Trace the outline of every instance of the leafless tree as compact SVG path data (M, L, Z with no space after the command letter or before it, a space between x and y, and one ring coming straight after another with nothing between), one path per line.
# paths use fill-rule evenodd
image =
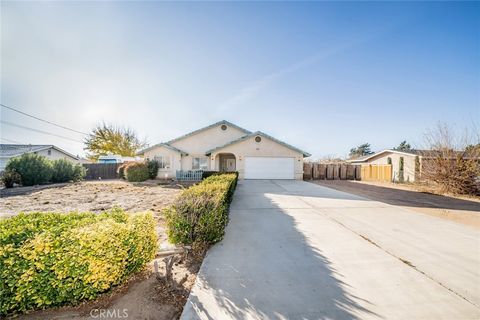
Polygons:
M475 127L473 129L465 129L463 134L457 134L452 127L444 123L440 123L433 129L428 131L425 136L425 142L427 149L419 152L422 157L421 168L421 178L424 180L432 181L439 185L444 192L449 192L463 194L480 195L480 136Z

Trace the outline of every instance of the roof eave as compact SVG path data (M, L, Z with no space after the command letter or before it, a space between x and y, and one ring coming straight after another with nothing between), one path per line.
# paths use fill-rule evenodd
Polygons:
M285 147L295 151L302 154L303 158L312 156L311 155L311 154L295 147L289 144L275 138L271 136L260 131L256 131L240 138L232 141L224 145L207 151L205 155L209 156L214 152L243 141L244 141L250 137L257 135L259 135L271 140Z
M180 140L194 135L198 133L220 125L226 124L224 125L230 126L247 134L247 135L252 133L252 132L248 130L238 126L226 120L222 120L202 128L193 131L176 138L173 139L166 142L166 144L170 144L176 142Z
M137 156L142 155L144 155L145 152L152 150L157 147L164 147L187 157L188 153L179 149L169 145L166 143L160 143L144 149L136 153Z

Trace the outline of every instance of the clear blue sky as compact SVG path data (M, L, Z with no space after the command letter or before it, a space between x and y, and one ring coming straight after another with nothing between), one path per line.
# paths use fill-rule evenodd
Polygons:
M392 147L405 139L415 145L421 145L423 132L440 121L462 128L480 120L480 3L438 2L352 2L289 2L235 3L81 2L1 2L1 103L84 132L102 120L128 126L153 143L163 141L220 120L225 119L251 130L260 130L308 151L315 157L327 155L345 156L350 148L368 141L374 150ZM37 144L52 143L76 154L83 154L83 144L1 124L1 143L9 141ZM81 140L82 136L25 117L1 108L1 120Z

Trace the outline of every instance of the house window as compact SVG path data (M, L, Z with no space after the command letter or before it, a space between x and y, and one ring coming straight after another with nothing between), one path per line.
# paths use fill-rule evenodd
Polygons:
M255 139L256 142L259 143L260 143L262 139L261 138L260 136L256 136Z
M154 160L158 162L159 166L159 169L169 169L170 167L170 157L168 156L160 155L156 155L155 157L154 155Z
M222 125L221 127L221 131L222 129L223 131L227 130L227 126L226 125Z
M203 157L196 157L192 158L192 169L195 170L207 170L208 168L207 158Z
M47 153L50 157L51 154L51 150L48 150Z

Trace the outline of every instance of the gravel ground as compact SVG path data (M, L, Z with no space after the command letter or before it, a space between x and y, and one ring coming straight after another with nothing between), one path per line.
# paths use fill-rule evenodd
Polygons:
M160 185L155 181L137 184L116 180L108 181L89 181L70 184L55 184L46 186L26 187L0 190L0 217L8 217L23 212L46 211L61 212L82 211L100 212L118 206L130 212L152 211L156 215L160 214L161 209L171 204L175 197L183 186L173 183Z

